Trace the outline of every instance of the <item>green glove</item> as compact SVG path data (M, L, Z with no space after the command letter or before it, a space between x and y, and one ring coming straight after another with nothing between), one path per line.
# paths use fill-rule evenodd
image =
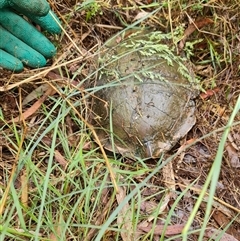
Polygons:
M0 8L3 8L12 7L20 12L27 12L33 14L33 15L42 16L46 15L49 12L50 8L48 4L45 0L32 1L26 0L0 0Z
M48 3L44 0L0 0L0 66L4 68L16 71L21 71L23 68L23 64L35 68L45 66L46 62L46 58L51 58L56 52L54 45L42 34L28 22L14 12L18 11L26 16L34 22L40 25L44 29L51 33L60 33L61 29L52 16L53 14L57 20L57 18L49 9Z

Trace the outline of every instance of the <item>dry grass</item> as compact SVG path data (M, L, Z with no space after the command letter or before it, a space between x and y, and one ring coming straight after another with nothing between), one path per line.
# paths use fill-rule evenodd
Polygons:
M4 240L35 240L40 233L43 240L100 240L100 232L104 229L103 240L131 240L122 230L138 233L139 240L182 240L180 234L184 225L178 227L173 225L186 223L207 177L218 149L218 145L238 98L240 91L240 80L239 73L240 59L239 22L240 14L238 0L218 1L163 1L159 4L153 1L86 1L56 0L49 3L61 19L64 30L60 36L49 36L58 48L57 54L44 69L32 70L25 68L22 73L16 74L1 69L0 78L0 104L2 115L0 126L0 194L7 199L1 202L2 226ZM170 157L190 139L196 142L188 148L170 159L173 167L175 195L169 195L168 188L172 187L166 180L162 172L152 172L162 162L158 160L149 160L145 163L140 160L134 161L109 154L108 158L104 156L105 151L99 149L91 134L94 132L91 125L91 105L96 77L94 71L98 69L96 60L106 39L137 21L137 26L145 26L166 32L178 33L179 38L174 38L172 43L181 54L185 53L191 59L195 73L201 81L202 89L206 90L206 94L202 94L196 99L197 107L197 123L188 135L169 153L164 156ZM227 233L239 240L240 220L236 216L240 211L239 177L240 173L240 130L239 126L240 118L238 114L232 127L225 146L218 184L216 188L215 199L207 227L210 230L223 229L229 224ZM40 103L40 108L32 109L31 115L24 121L12 123L14 117L20 116L40 98L41 94L34 94L35 99L23 105L26 96L41 85L53 90ZM192 224L193 233L188 235L188 240L198 240L205 213L207 200L206 195ZM124 216L129 216L135 221L132 230L123 225L124 220L110 219L120 205L126 208ZM143 11L152 13L150 17L143 20L138 19L141 13L145 16ZM140 226L152 216L150 229ZM118 183L120 195L115 193L113 179ZM168 225L168 235L163 235L164 224ZM172 239L171 227L179 230ZM206 231L204 240L208 240L210 231ZM131 194L134 188L140 190L135 195ZM185 44L182 50L179 44L183 39ZM14 185L7 189L12 177ZM108 176L109 171L113 171L111 181ZM196 29L192 33L190 29L191 24Z

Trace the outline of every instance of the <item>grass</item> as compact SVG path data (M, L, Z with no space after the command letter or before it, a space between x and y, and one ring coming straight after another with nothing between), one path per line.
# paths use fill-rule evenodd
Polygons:
M73 237L77 234L74 240L80 240L84 238L90 230L94 229L99 230L98 234L95 240L101 240L106 231L113 231L117 233L122 230L114 222L124 206L128 203L132 203L137 206L131 207L131 216L134 220L134 223L138 223L142 218L140 212L140 204L143 200L141 193L144 187L151 187L149 180L157 174L162 169L165 164L173 159L172 156L162 163L161 159L158 166L152 169L147 169L141 166L133 167L129 167L117 160L109 160L116 175L118 180L118 186L127 188L134 187L124 199L116 206L115 200L116 198L112 183L109 179L109 173L100 154L96 153L96 149L86 152L83 151L83 145L90 138L83 135L84 138L80 140L79 145L75 148L70 148L66 141L68 137L63 127L64 116L66 116L66 109L56 101L61 110L53 121L49 112L45 119L51 118L52 124L40 135L42 129L41 125L36 132L35 137L31 138L28 145L22 148L18 162L19 169L27 182L22 181L18 184L29 186L27 188L23 186L19 189L12 184L10 189L8 201L5 206L2 218L4 225L1 226L1 239L25 240L24 238L31 240L53 240L50 236L60 240L66 240L66 237ZM193 220L202 201L211 180L211 185L208 205L204 222L206 227L210 214L210 209L214 196L218 175L215 173L220 171L223 149L229 127L233 124L234 117L239 109L240 101L238 101L232 115L219 147L217 155L203 189L196 203L196 207L193 211L186 226L186 231L183 235L187 239L188 229ZM56 148L61 142L64 155L69 161L68 168L64 170L55 160ZM183 196L187 193L193 184L191 185L181 192L180 192L166 218L165 227L169 224L174 214L174 210ZM102 217L101 209L105 211L104 219L108 216L103 225L93 225L91 222ZM43 153L38 159L37 163L33 160L34 152L40 145ZM42 143L42 139L46 134L51 132L51 146ZM158 218L159 210L162 206L161 200L156 208L154 215L155 222ZM104 199L103 192L108 194L107 211L102 204ZM141 183L136 183L133 177L138 177L148 173ZM22 203L21 199L28 194L28 205ZM166 194L167 190L163 188L160 193ZM174 240L177 236L167 239L160 240ZM21 138L15 133L19 142L21 143ZM126 167L133 170L120 170ZM203 236L204 229L203 227L200 232ZM19 176L19 172L17 172L15 177ZM151 197L154 198L155 194Z
M226 154L225 146L231 133L237 132L239 125L239 111L240 107L238 77L238 64L234 62L236 55L228 55L230 44L223 42L224 52L219 51L220 41L207 31L193 33L189 41L189 56L198 68L196 73L206 89L213 84L221 87L222 93L217 93L208 101L200 100L197 126L192 133L195 141L183 148L181 154L175 150L170 154L166 153L156 160L130 159L122 157L116 153L108 155L97 139L93 128L89 121L91 114L90 99L98 89L88 85L94 79L96 73L88 70L94 68L95 60L102 48L101 44L114 34L115 26L120 26L126 29L143 25L162 29L163 24L158 24L159 19L165 19L167 33L172 32L174 47L181 38L182 23L188 24L181 16L186 10L191 15L203 16L210 12L222 19L218 8L201 1L187 5L185 1L167 1L160 5L156 2L146 5L127 1L128 5L112 10L109 5L100 1L85 1L91 5L73 6L71 7L83 14L82 24L86 33L89 26L95 26L97 35L92 37L92 31L87 38L87 46L88 54L82 54L86 46L84 39L79 44L69 28L77 33L78 29L68 13L68 25L65 26L68 36L62 34L59 39L59 52L54 66L39 70L34 70L21 74L11 75L11 80L19 80L0 89L12 94L16 88L23 97L29 94L28 88L33 89L38 85L48 82L56 91L55 95L50 96L33 115L22 123L12 123L11 118L1 105L0 145L1 149L0 170L1 175L0 186L0 240L126 240L153 240L157 236L159 240L211 240L211 236L205 235L211 230L218 231L216 240L223 238L229 227L239 224L238 216L239 208L232 199L228 199L228 195L220 195L217 188L220 182L226 181L223 176L232 172L231 164L226 165L226 160L231 161ZM199 143L204 143L213 154L202 164L200 155L196 157L198 164L190 163L180 168L179 173L175 172L172 180L164 180L162 172L172 163L174 170L182 154L196 155ZM228 98L226 115L215 114L222 120L218 126L212 114L204 109L205 105L209 108L225 101L225 87ZM216 202L231 211L229 225L218 224L214 215L215 210L225 210L215 205ZM149 13L130 24L129 16L143 9ZM104 29L97 30L97 25L107 20L106 16L112 16L107 25L112 27L112 31ZM235 24L226 29L226 38L229 43L236 37L229 37L229 31L234 35ZM176 229L176 224L183 224L182 231L171 235L167 234L171 228ZM58 71L58 78L53 80L45 75L50 71ZM27 108L18 104L17 111L10 113L16 116ZM231 69L232 76L223 75L223 70ZM212 71L201 72L199 67L212 68ZM67 50L71 44L76 47L73 52ZM184 170L190 166L193 171L185 174ZM224 77L228 78L228 84L221 84ZM203 51L199 43L208 47ZM61 85L65 77L69 82ZM15 99L17 103L21 103L21 97ZM142 230L147 227L151 227L148 232ZM210 122L208 130L205 119ZM60 13L64 14L64 9L57 5L61 9ZM235 0L228 7L235 6ZM78 85L70 83L73 79ZM195 168L199 173L193 175ZM200 130L202 135L195 134ZM155 233L161 229L160 235ZM97 65L96 72L100 70ZM219 81L219 76L224 76Z

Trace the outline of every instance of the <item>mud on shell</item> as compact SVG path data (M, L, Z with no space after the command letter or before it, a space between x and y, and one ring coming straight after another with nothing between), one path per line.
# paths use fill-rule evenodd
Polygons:
M195 106L194 99L197 93L195 86L193 75L185 65L182 59L175 54L166 44L163 44L162 34L157 32L151 33L144 31L137 31L132 34L125 34L129 37L122 37L119 43L119 36L115 37L106 43L106 48L100 59L100 71L97 86L99 90L95 93L96 97L94 103L93 108L96 130L101 142L106 149L118 152L125 156L131 157L154 158L159 157L160 153L171 149L173 145L189 131L195 123Z

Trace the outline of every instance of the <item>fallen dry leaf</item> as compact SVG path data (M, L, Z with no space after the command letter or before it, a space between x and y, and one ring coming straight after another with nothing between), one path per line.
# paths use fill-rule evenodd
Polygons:
M58 150L55 150L54 154L55 158L56 161L62 166L65 171L66 168L68 163L62 155Z
M193 23L189 25L187 29L185 30L183 39L179 42L179 50L181 51L184 47L185 43L187 39L196 29L200 29L205 26L211 24L213 24L213 20L212 20L208 18L202 18L204 19L197 20Z
M233 130L233 133L229 133L228 135L228 139L231 144L231 145L235 150L239 151L240 149L240 135Z
M140 205L140 207L141 211L142 211L146 214L151 214L155 209L156 211L156 209L158 205L155 201L151 200L147 200L149 201L142 201Z
M162 180L165 184L165 185L170 191L174 193L176 184L175 183L175 176L172 164L172 162L168 162L162 169L163 180Z
M196 138L193 138L188 140L183 144L181 145L177 152L177 154L180 154L182 151L183 153L183 151L186 147L187 146L193 144L196 140Z
M20 122L25 120L32 115L40 108L42 104L46 99L49 96L54 94L55 92L56 91L51 88L49 88L39 100L38 100L29 108L23 113L21 114L17 117L12 120L8 121L8 123L16 122Z
M27 95L24 99L22 103L22 106L25 106L26 105L33 100L38 98L44 94L44 92L46 92L48 88L49 90L49 85L47 84L43 84L37 88Z
M134 21L138 20L145 17L149 14L149 12L143 11L142 11L138 13L133 20Z
M132 213L130 205L127 202L118 214L117 221L118 224L120 229L121 229L121 236L123 240L124 241L134 241L134 238L133 225L131 217L132 217ZM118 192L116 195L117 201L119 205L122 201L123 201L126 196L126 188L124 187L120 187L118 188Z
M200 96L202 99L206 99L210 97L220 91L221 90L217 87L215 88L210 90L206 90L206 92L205 93L201 93Z
M220 230L218 230L213 228L205 232L205 236L209 238L211 238L211 240L229 241L239 241L231 235L224 233L225 234L220 234L224 231ZM219 235L219 238L221 235L221 238L219 239L217 239Z
M23 113L9 122L9 123L14 122L20 122L27 119L29 117L33 114L39 109L41 105L47 98L48 97L56 93L56 89L55 91L50 85L46 85L49 87L47 89L45 85L44 85L39 88L41 89L37 88L35 91L31 92L27 99L24 100L23 104L25 104L34 99L35 96L36 98L37 92L41 95L41 91L46 90L44 94L42 95L40 99L35 102L32 106ZM59 75L53 72L48 72L46 76L51 79L55 81L60 80L64 83L68 83L76 87L78 84L78 82L74 80L70 81L69 80L68 78L62 77ZM84 90L82 89L84 88L80 87L81 90Z
M231 218L227 217L227 215L226 215L222 212L218 211L214 211L212 216L217 223L218 223L219 227L224 228L231 222ZM237 239L238 240L240 240L240 234L238 230L233 226L235 225L230 225L228 229L225 231L230 235L231 235Z
M162 201L161 199L161 206L162 207L158 208L158 215L162 213L167 207L169 203L169 202L173 196L173 193L175 192L168 192L164 197ZM156 214L156 213L153 214L147 217L147 221L149 222L153 220L155 218Z
M212 215L213 217L220 227L225 227L230 221L230 219L225 215L221 212L220 211L216 211L212 213L214 214Z
M141 225L138 225L138 229L142 230L143 231L148 233L149 232L153 230L153 233L156 235L162 235L162 234L164 230L164 225L155 225L152 223L147 223L147 226L146 223L141 223ZM164 234L165 236L169 236L179 234L181 233L185 225L186 224L176 224L174 225L169 225L166 229L165 233Z
M230 165L235 168L239 168L240 166L240 162L237 151L235 150L231 144L228 144L226 148L229 158L230 162Z

